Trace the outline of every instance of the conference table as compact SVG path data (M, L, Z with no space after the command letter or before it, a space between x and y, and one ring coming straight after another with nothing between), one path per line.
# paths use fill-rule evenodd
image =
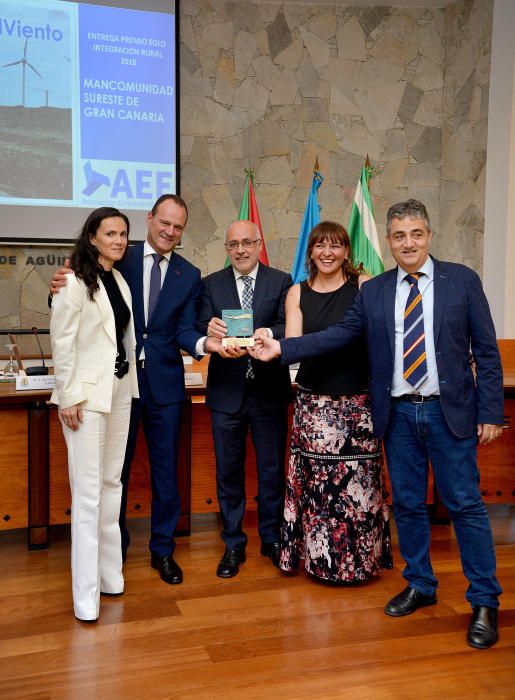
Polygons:
M0 383L0 531L27 527L29 549L46 548L49 544L50 526L70 523L71 505L67 467L67 453L56 408L48 404L50 391L16 391L13 383ZM185 366L187 378L194 374L200 382L186 386L187 398L183 409L179 455L179 486L181 506L178 534L189 534L191 527L191 514L217 513L215 462L208 409L205 405L205 385L209 361L207 357ZM502 436L490 446L479 446L478 457L481 475L481 492L486 503L515 503L515 340L499 341L504 370L505 422ZM132 467L127 511L129 517L150 517L150 481L144 434L140 431ZM256 509L257 484L254 453L249 435L246 467L247 509ZM445 514L432 479L427 494L436 520L444 518Z

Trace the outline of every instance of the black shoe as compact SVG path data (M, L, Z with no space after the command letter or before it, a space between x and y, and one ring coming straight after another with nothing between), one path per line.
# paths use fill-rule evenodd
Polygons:
M475 606L473 610L471 622L468 630L467 639L468 644L472 647L480 649L485 649L491 647L497 642L499 637L498 630L498 609L485 606Z
M266 557L270 558L274 566L279 567L280 556L281 552L281 546L279 542L272 543L262 543L261 548L261 554Z
M226 549L217 567L216 576L223 578L230 578L236 576L239 571L239 565L245 562L246 558L245 549Z
M407 587L400 593L389 601L385 606L384 611L387 615L395 617L409 615L419 608L434 605L437 601L436 595L427 595L422 593L411 587Z
M183 573L181 569L174 559L172 555L168 556L162 556L152 553L151 556L151 566L156 569L158 569L162 580L169 584L180 584L183 580Z

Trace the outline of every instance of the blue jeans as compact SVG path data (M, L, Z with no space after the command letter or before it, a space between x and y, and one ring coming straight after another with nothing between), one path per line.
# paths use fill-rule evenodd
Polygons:
M481 605L498 608L498 597L502 591L495 574L496 564L494 544L486 508L480 495L477 462L477 437L458 438L450 432L438 400L419 404L393 400L388 428L384 442L392 488L393 504L401 554L406 563L403 575L411 587L427 595L433 595L438 584L434 576L430 559L430 526L426 503L428 480L428 465L430 460L439 493L450 514L459 546L463 572L469 582L466 598L472 606Z

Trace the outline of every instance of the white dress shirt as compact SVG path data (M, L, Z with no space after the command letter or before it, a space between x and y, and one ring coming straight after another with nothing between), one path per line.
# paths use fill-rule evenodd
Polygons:
M245 277L250 277L252 280L252 289L254 292L256 282L257 272L259 266L259 262L253 270L246 275L244 275L237 271L234 267L232 268L236 283L240 304L242 306L242 298L243 292L245 285L242 278Z
M422 297L427 369L427 378L417 390L404 379L403 372L403 359L404 315L406 303L410 290L410 284L405 278L408 273L399 266L398 267L395 303L395 347L394 368L391 395L395 397L407 394L417 393L426 396L439 395L439 383L435 352L433 328L434 290L434 263L429 255L425 262L417 272L423 273L418 282L418 287Z
M147 241L145 241L143 255L143 282L144 310L145 320L148 324L148 308L150 288L151 271L154 263L154 258L152 257L156 252ZM169 264L169 263L173 250L168 253L163 255L163 259L160 261L161 277L161 288L162 288Z
M148 311L150 287L151 272L154 262L154 258L152 257L156 252L147 241L144 242L143 261L143 289L144 311L145 323L148 324ZM161 288L162 288L169 264L170 259L173 251L170 252L163 255L163 259L160 261L161 277ZM138 359L142 360L145 359L144 345Z

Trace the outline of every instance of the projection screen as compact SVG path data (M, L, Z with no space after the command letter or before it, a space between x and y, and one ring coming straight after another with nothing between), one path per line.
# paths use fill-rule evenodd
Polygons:
M126 212L131 220L131 240L143 240L146 232L145 216L155 199L165 192L178 192L177 18L177 3L169 0L124 0L73 2L66 0L3 0L0 4L0 242L60 242L74 239L89 211L100 206L115 206Z

